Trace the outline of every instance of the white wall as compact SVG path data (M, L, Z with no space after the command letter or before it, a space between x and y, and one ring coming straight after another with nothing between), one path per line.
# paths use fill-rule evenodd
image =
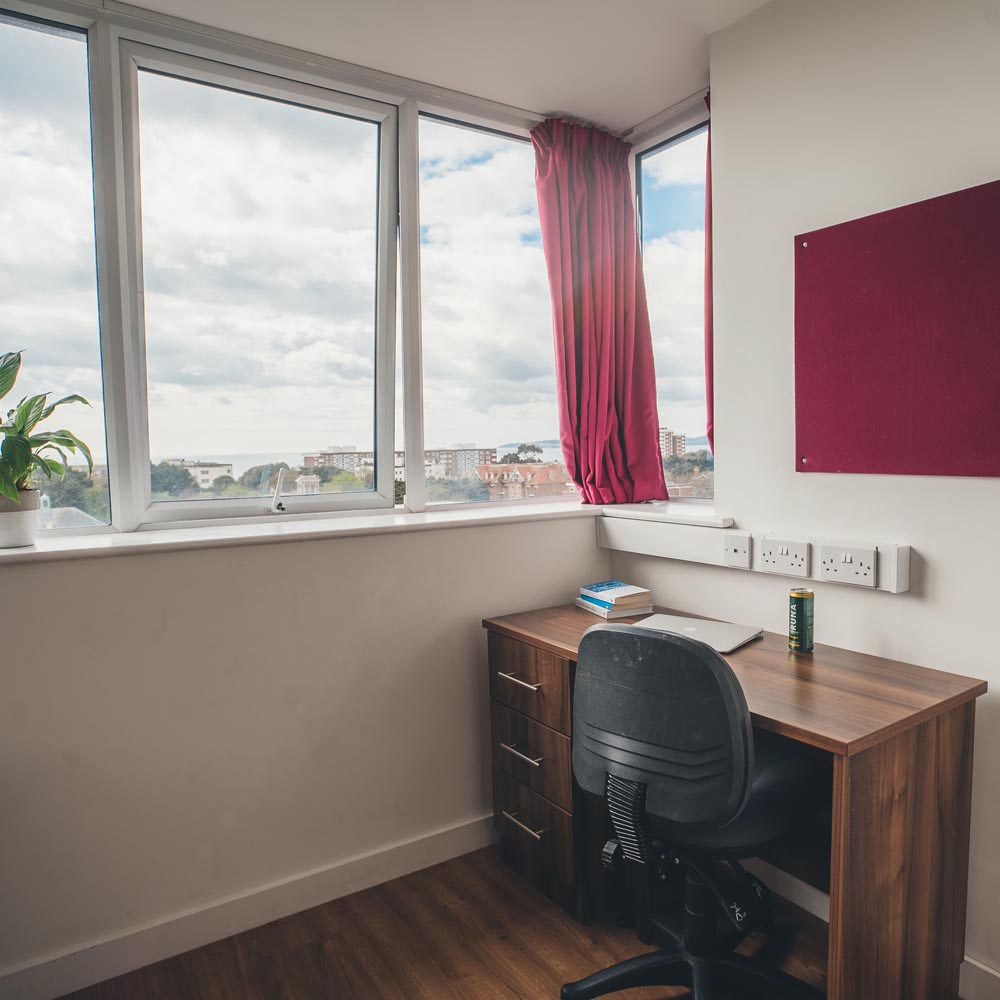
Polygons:
M1000 177L1000 4L961 0L776 0L713 38L711 53L714 168L717 508L753 531L781 529L806 536L911 543L917 557L910 594L859 593L845 587L817 584L817 640L986 678L995 690L979 701L967 954L1000 970L1000 802L995 793L1000 757L1000 669L995 642L982 635L998 621L1000 554L1000 480L795 474L793 443L793 235ZM653 586L658 602L783 630L788 580L643 557L615 555L613 573Z
M489 810L488 689L481 617L569 601L578 582L607 573L607 555L596 547L594 520L587 518L187 552L165 552L0 568L3 649L0 683L0 973L297 875L480 818Z

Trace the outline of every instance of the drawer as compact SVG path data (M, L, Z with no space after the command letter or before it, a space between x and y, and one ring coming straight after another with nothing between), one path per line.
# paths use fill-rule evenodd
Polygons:
M488 637L491 698L566 735L570 735L570 692L569 661L544 651L490 631Z
M494 701L491 705L493 760L497 767L568 812L572 812L572 769L570 739Z
M505 861L545 892L551 893L554 882L573 887L576 881L573 851L572 817L500 769L494 769L494 807L495 823L500 834Z

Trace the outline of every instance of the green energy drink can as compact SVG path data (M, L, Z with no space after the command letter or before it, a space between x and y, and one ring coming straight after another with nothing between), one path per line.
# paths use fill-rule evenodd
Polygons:
M800 652L812 652L814 647L814 591L807 589L792 589L789 594L789 618L788 645L790 650Z

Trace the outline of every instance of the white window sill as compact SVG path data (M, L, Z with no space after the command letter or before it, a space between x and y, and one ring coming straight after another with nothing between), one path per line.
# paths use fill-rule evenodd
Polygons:
M136 554L151 551L169 551L250 545L327 538L334 538L529 522L602 515L602 508L573 502L528 504L511 509L494 505L481 509L464 509L418 513L392 513L363 514L317 519L218 526L214 525L121 533L109 532L100 534L66 535L48 538L41 534L34 546L0 549L0 566L19 563Z
M732 517L718 515L712 505L708 503L675 500L673 501L655 501L639 504L622 504L602 507L604 516L678 524L683 524L717 528L730 528L736 523Z

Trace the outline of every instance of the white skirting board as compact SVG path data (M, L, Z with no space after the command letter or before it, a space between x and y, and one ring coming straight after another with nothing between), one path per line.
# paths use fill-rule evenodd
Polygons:
M25 966L0 971L0 996L5 1000L52 1000L65 994L152 963L469 852L495 842L491 814L407 842L281 881L146 925L66 953L46 957ZM767 864L756 860L747 864L779 894L823 919L828 917L828 896ZM1000 972L968 958L962 965L960 993L962 1000L1000 1000Z
M961 973L959 993L961 1000L1000 1000L1000 971L989 967L970 958L966 958L961 967Z
M402 843L276 882L144 925L107 939L85 944L71 951L44 957L19 967L0 970L0 996L5 1000L52 1000L67 993L335 899L485 847L495 841L492 815L487 815Z

